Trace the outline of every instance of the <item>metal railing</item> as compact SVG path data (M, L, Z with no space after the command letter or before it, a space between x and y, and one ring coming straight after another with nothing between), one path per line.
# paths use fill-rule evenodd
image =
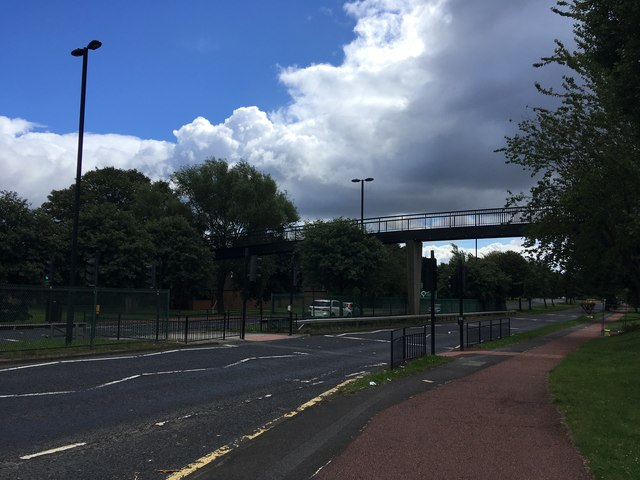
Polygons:
M510 317L497 319L482 320L466 323L466 346L468 347L482 343L487 341L491 341L501 339L510 336Z
M390 343L391 347L390 358L390 370L410 360L427 355L427 324L420 327L406 327L390 331Z
M509 224L521 225L530 223L532 215L542 214L542 211L533 213L525 207L505 207L500 208L454 211L386 216L371 218L365 218L363 222L365 231L372 234L404 231L447 228L502 225ZM289 241L299 241L304 239L305 226L297 225L288 227L280 231L267 232L239 237L242 244L263 243L280 240ZM360 223L359 219L353 221Z

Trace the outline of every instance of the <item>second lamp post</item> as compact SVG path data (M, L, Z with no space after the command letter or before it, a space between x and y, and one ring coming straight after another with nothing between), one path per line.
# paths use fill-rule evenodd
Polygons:
M352 182L356 183L360 182L361 186L361 228L364 229L364 183L373 181L374 179L370 177L362 179L358 179L356 178L352 179Z

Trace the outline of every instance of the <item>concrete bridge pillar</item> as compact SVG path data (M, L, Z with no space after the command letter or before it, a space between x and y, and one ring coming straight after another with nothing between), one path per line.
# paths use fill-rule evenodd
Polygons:
M422 241L411 240L406 242L407 260L407 276L408 282L407 286L408 302L408 314L420 314L420 296L421 278L422 256Z

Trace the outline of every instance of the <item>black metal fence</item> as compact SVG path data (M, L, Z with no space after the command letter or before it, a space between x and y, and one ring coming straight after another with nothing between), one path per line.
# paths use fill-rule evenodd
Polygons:
M169 292L165 290L47 287L6 285L0 287L0 352L39 349L62 348L67 346L67 329L71 327L71 346L88 346L112 343L138 341L168 341L188 343L241 336L242 317L229 314L214 315L209 312L200 314L178 315L171 314L169 310ZM258 318L245 321L248 331L259 331L262 325ZM72 320L69 324L69 311Z
M488 341L496 340L510 336L510 317L505 318L482 320L466 323L466 346L468 347Z
M391 354L390 357L390 368L392 369L412 359L418 358L427 355L427 324L420 327L409 327L393 330L390 333Z

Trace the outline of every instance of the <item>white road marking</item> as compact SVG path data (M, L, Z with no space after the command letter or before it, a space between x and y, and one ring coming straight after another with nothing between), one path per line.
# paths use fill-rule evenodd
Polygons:
M385 343L390 343L390 340L376 339L348 336L344 336L344 334L340 334L342 335L325 335L325 337L333 338L337 338L353 340L362 341L374 342Z
M39 396L58 395L74 393L76 391L55 391L53 392L42 392L34 393L18 394L14 394L0 395L0 398L11 398L34 397Z
M0 369L0 373L31 368L37 368L55 365L78 363L85 363L117 360L141 358L178 353L186 351L209 350L233 348L237 348L237 345L221 345L223 346L205 347L199 347L179 349L135 355L89 358L78 359L62 360L42 363L11 367Z
M268 356L258 357L251 357L245 358L237 362L225 366L222 368L227 368L239 365L250 361L257 360L267 360L272 359L289 358L293 358L302 354L300 353L297 354L285 355Z
M60 452L86 445L86 441L81 443L77 443L69 445L63 446L48 450L20 457L20 459L25 460L29 460L40 456L47 455Z
M354 379L349 379L336 386L322 393L318 396L299 406L294 410L272 420L263 425L252 433L243 436L231 443L223 446L212 452L198 459L193 463L166 478L166 480L180 480L184 478L237 448L246 441L250 441L267 432L284 419L293 417L307 409L319 403L336 392L345 385L354 381Z

